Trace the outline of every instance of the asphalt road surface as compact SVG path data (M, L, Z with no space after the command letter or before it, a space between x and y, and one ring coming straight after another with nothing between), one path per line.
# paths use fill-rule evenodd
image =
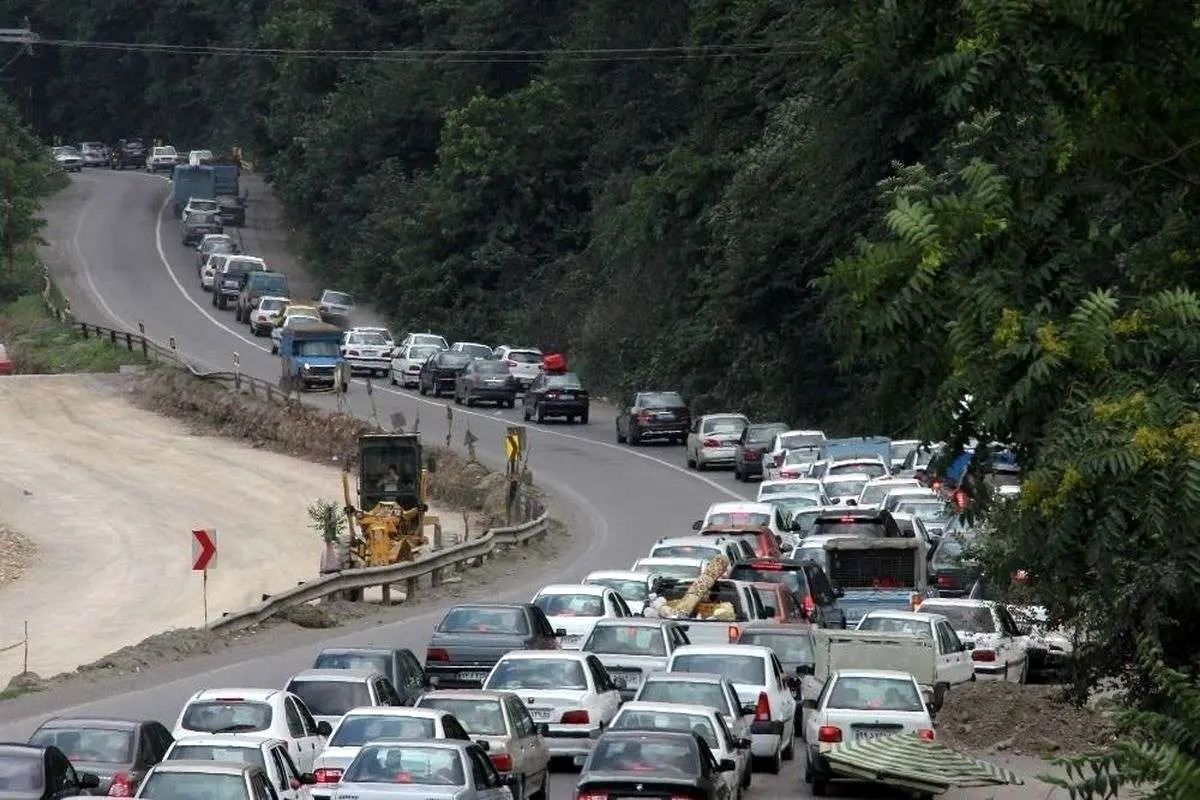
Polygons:
M167 210L169 182L143 173L84 171L49 205L46 235L53 252L52 267L80 319L136 330L139 323L158 341L175 338L184 357L215 368L230 369L234 351L240 355L241 370L267 380L278 380L279 368L268 339L254 337L228 312L217 311L198 284L194 251L179 244L177 225ZM578 579L593 569L625 567L646 554L652 541L661 536L686 534L710 502L751 497L756 487L737 483L729 473L687 471L680 446L648 445L636 448L615 444L613 410L594 405L590 425L548 424L528 426L529 463L537 482L555 495L582 545L567 564L551 565L494 599L528 599L540 584ZM149 677L137 688L0 723L0 740L24 736L48 713L61 712L153 717L172 725L185 698L200 687L279 686L294 672L308 666L318 647L386 641L422 653L442 609L430 607L398 623L349 634L336 632L321 644L266 654L193 672L184 665L162 681ZM380 419L401 411L410 423L419 416L421 432L431 441L445 440L449 400L434 400L379 384L369 398L362 381L355 381L348 398L353 412L369 417L373 402ZM492 467L501 464L504 426L522 422L520 410L470 410L454 406L453 441L460 444L467 423L478 438L478 456ZM263 221L275 217L264 197L252 198L243 235L247 252L265 257L275 268L286 271L294 264L275 225ZM808 797L800 757L776 777L757 773L749 797L766 799ZM574 783L570 773L553 776L552 800L570 798ZM836 793L849 797L904 796L857 787L836 787ZM305 401L327 408L335 407L334 396L312 392ZM954 794L950 797L1014 797L989 790L984 794ZM470 331L446 331L447 336L474 339Z

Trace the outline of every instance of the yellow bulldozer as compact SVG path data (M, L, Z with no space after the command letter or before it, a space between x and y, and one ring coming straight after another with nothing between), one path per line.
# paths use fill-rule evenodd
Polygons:
M417 434L364 434L359 437L357 505L351 502L349 469L342 472L346 514L350 533L350 567L387 565L414 559L428 543L424 533L425 525L437 525L437 518L427 515L428 470L423 468L420 439Z

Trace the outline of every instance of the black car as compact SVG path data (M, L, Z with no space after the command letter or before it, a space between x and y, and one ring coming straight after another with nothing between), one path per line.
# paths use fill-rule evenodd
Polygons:
M806 561L771 558L760 558L735 564L730 570L729 579L752 582L782 583L788 588L807 621L822 627L845 628L846 622L844 613L837 603L839 591L834 588L820 565Z
M127 167L142 168L146 165L147 149L145 144L140 138L128 138L119 140L115 147L110 151L110 166L114 169L122 170Z
M348 669L377 671L387 677L403 705L412 706L426 688L427 680L424 669L415 655L407 648L365 648L326 648L319 653L313 664L313 669Z
M530 384L523 398L523 409L524 419L528 421L536 417L537 422L543 422L545 418L555 416L564 417L571 423L577 419L585 425L589 421L589 395L576 375L569 372L563 373L541 374Z
M466 688L480 688L493 666L505 653L515 650L557 649L559 635L565 635L565 631L555 631L540 608L532 604L475 603L455 606L448 610L431 636L426 655L425 667L430 687L443 689Z
M672 797L693 800L727 800L727 791L721 773L736 771L736 763L731 759L716 760L706 742L698 734L670 731L608 730L600 736L586 760L577 783L575 797L579 800L601 796L626 798L647 797L659 798Z
M57 800L61 798L88 794L90 790L98 788L100 781L97 775L87 772L77 772L62 750L54 746L40 746L22 743L0 743L0 797L24 800Z
M472 358L468 355L446 351L439 351L428 358L421 367L418 377L418 387L420 394L424 395L431 392L435 398L445 391L455 392L457 379L460 374L471 362Z
M982 567L964 552L967 548L968 541L960 535L950 534L940 540L930 559L929 583L939 597L961 598L967 596L982 576Z
M616 418L616 438L618 443L628 442L632 447L646 439L658 438L682 444L686 439L691 426L691 414L681 395L674 391L637 392L630 402L621 409Z
M517 389L517 385L510 372L509 367L500 361L476 358L463 369L456 379L454 399L456 403L472 406L479 402L494 402L497 406L514 407Z
M744 481L752 477L763 477L763 459L770 449L776 435L791 430L790 426L784 423L754 423L744 428L735 446L734 461L734 470L735 480Z

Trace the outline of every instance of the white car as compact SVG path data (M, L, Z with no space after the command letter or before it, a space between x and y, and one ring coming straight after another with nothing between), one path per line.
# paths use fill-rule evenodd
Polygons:
M400 705L400 698L388 680L383 674L373 670L351 669L318 669L305 670L291 677L284 688L302 700L319 723L326 722L331 726L337 723L348 710L359 707L382 707Z
M453 343L449 348L451 352L459 352L480 359L490 360L494 358L493 349L486 345L478 343L457 341Z
M107 165L109 157L109 151L107 146L101 142L83 142L78 146L82 157L84 166L103 166Z
M634 616L619 594L607 587L587 584L557 584L544 587L535 594L531 601L543 611L555 631L564 630L565 634L560 639L560 646L564 649L579 649L597 620L607 618L626 618Z
M242 763L260 767L264 770L278 797L282 800L299 800L307 794L303 793L304 779L289 753L287 743L275 738L258 736L231 736L218 734L188 736L174 741L164 755L163 761L208 761Z
M622 598L633 614L640 615L644 609L645 603L649 593L650 576L646 573L623 570L602 570L590 573L583 579L582 583L591 585L606 586L617 592Z
M186 221L191 213L206 212L219 213L219 203L214 199L210 199L191 197L188 201L181 213L181 221Z
M677 648L689 644L683 625L669 620L655 619L622 620L607 619L597 621L581 649L597 656L612 678L620 678L625 687L619 691L624 699L632 699L648 675L665 671L669 657Z
M332 317L346 319L354 312L355 304L352 296L346 292L324 289L318 301L317 307L322 317Z
M514 692L523 700L534 721L546 724L545 740L552 756L575 756L590 754L596 736L610 724L620 705L619 685L612 680L597 657L588 653L560 651L511 651L500 658L483 683L483 690Z
M390 382L394 385L401 385L405 388L413 388L418 386L421 367L430 356L444 349L436 344L422 343L418 344L403 345L393 351L390 367Z
M316 758L313 771L315 782L312 791L313 800L328 800L332 795L345 770L367 743L382 740L456 739L470 741L470 737L455 717L448 712L435 709L368 707L349 709L333 728L325 748Z
M362 326L356 326L351 330L366 333L375 333L384 337L389 347L395 347L395 340L393 335L389 329L384 327Z
M200 280L201 288L205 291L212 291L216 279L216 275L228 257L228 254L213 254L207 258L200 270Z
M735 457L736 445L744 429L749 423L748 418L739 413L721 413L705 415L695 419L685 441L686 465L701 471L714 466L732 466Z
M914 479L884 477L871 480L863 488L857 500L857 505L873 508L878 508L889 492L899 489L912 488L920 488L920 483Z
M890 735L905 733L932 741L935 737L932 721L915 680L908 673L877 670L848 670L831 673L819 698L804 701L808 710L805 737L807 743L806 776L814 796L824 796L832 776L824 756L836 744L851 741L863 741Z
M769 479L787 479L816 477L811 474L815 464L820 463L817 459L817 452L804 448L800 448L785 452L782 461L778 467L766 466L763 474Z
M769 503L772 497L777 495L788 496L804 495L819 501L824 497L822 482L816 479L805 478L781 479L765 479L759 483L757 502Z
M730 644L726 645L687 645L676 650L668 664L668 672L694 672L719 674L729 679L742 702L754 705L754 720L751 725L752 752L754 757L764 759L769 773L778 774L782 760L791 760L794 756L797 705L792 686L799 686L796 676L785 675L782 665L771 649L759 646Z
M631 568L631 572L660 575L671 578L686 579L695 579L709 562L702 559L674 557L665 557L661 558L645 558L636 560Z
M173 146L156 146L152 148L146 159L146 170L153 172L164 170L171 170L178 164L179 158L177 151Z
M1019 683L1026 682L1029 669L1028 636L1021 633L1007 608L996 601L959 598L930 598L922 601L918 609L924 613L943 615L947 619L959 638L970 650L976 680L1003 680Z
M842 476L849 474L866 474L870 480L890 475L890 465L879 459L869 458L856 458L830 461L826 464L823 477Z
M719 712L736 738L748 738L756 704L744 702L730 681L721 675L709 673L671 672L656 672L646 676L642 685L634 699L640 701L708 706Z
M212 150L203 149L198 150L191 150L188 154L188 163L194 166L198 166L207 161L211 161L214 157Z
M740 798L741 790L750 787L752 774L750 753L751 743L749 739L734 736L720 713L710 706L638 701L623 705L610 727L611 730L632 730L694 732L704 739L718 763L725 759L733 760L737 768L732 771L720 773L720 779L726 783L729 798Z
M839 506L855 506L866 485L872 480L872 476L866 473L844 473L846 474L826 475L822 480L822 484L828 504Z
M407 347L413 345L434 345L440 350L448 350L449 346L446 339L440 335L427 332L422 333L416 332L409 332L401 342L401 345Z
M509 368L510 374L518 385L520 390L528 389L531 383L542 373L544 356L540 350L533 348L514 348L502 345L496 352L497 358Z
M302 323L320 322L319 317L313 314L303 313L292 313L286 315L282 324L271 327L270 336L272 341L271 354L277 354L281 341L282 333L283 329Z
M946 693L955 686L971 681L974 675L974 668L970 651L961 641L947 619L940 614L891 610L872 610L863 616L857 626L857 630L887 633L911 633L931 640L936 654L936 673L934 686L929 687L931 698L931 709L935 713L943 707Z
M779 470L783 464L786 455L793 451L806 454L810 463L818 459L821 446L826 442L826 436L824 432L819 430L793 430L777 433L767 453L763 457L764 477L774 477L767 475Z
M937 493L931 488L920 486L909 486L890 489L877 507L881 510L893 511L903 500L938 498Z
M326 723L318 723L302 700L285 690L256 688L220 688L202 690L193 694L183 706L172 733L176 740L190 735L213 734L277 738L286 742L293 761L301 772L310 772L317 753L324 747L326 737L332 728Z
M77 172L81 171L84 165L84 159L80 152L73 146L60 146L52 148L52 156L58 166L65 171L72 172Z
M364 371L371 375L378 373L387 375L390 369L393 344L386 335L376 329L368 330L354 328L344 333L340 350L343 357L351 370Z
M781 528L774 512L774 507L765 502L733 501L731 502L720 502L710 505L703 519L692 524L693 530L704 530L709 528L738 527L768 527L777 537L785 537L790 532Z
M891 465L893 470L898 470L902 468L907 460L910 453L916 450L921 444L921 440L911 439L897 439L890 442L890 457Z
M251 333L256 336L266 335L270 333L286 306L292 302L290 298L278 296L264 296L259 299L258 305L251 312L249 318L249 325Z

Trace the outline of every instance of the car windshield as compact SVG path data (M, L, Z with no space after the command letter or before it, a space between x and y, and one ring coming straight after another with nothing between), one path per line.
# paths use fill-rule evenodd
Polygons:
M436 728L434 719L413 717L353 715L344 717L328 743L330 747L359 747L368 742L382 740L429 739L436 738Z
M167 800L171 798L204 798L204 800L249 800L247 784L243 776L239 774L219 774L196 772L155 771L145 782L138 792L139 797Z
M826 479L824 482L824 489L828 497L858 497L867 483L867 479L845 479L841 480L833 479Z
M637 696L636 700L699 705L713 708L723 714L729 714L731 710L723 687L716 683L685 681L656 680L647 682Z
M235 249L234 243L226 239L217 239L205 243L202 247L202 252L213 254L218 253L229 254L234 253Z
M534 351L523 351L516 350L509 351L505 358L510 361L525 364L540 364L543 360L543 356L540 352Z
M859 630L893 633L904 633L918 635L927 638L931 638L931 632L929 623L924 621L904 618L894 618L883 616L870 616L862 619L858 627Z
M501 362L495 361L486 361L480 360L475 362L474 368L477 373L488 375L509 375L509 368Z
M793 433L791 434L781 434L779 444L781 449L785 449L790 451L795 448L802 448L815 450L825 441L825 437L821 434L805 433Z
M461 368L472 362L472 358L469 355L444 351L440 351L436 358L437 365L441 367L454 368Z
M420 707L447 711L455 717L470 735L505 735L506 727L500 703L496 700L484 699L458 699L443 697L423 698L420 703Z
M835 684L826 703L826 708L861 710L879 710L913 712L924 710L924 706L915 684L910 680L895 678L858 677L840 677Z
M744 656L724 653L718 654L697 654L676 655L669 670L675 672L691 672L719 674L736 684L765 685L764 659L758 656Z
M201 210L217 210L219 206L217 201L213 200L192 198L188 202L188 206L192 211Z
M789 520L789 525L793 530L801 535L809 535L813 530L817 519L822 513L826 513L822 507L814 507L812 508L803 508L792 511Z
M917 482L907 482L869 483L865 485L860 494L859 500L860 504L876 505L881 502L888 493L902 487L909 486L918 486Z
M594 617L603 616L604 612L603 598L599 595L585 594L546 594L536 598L534 602L548 617L555 616L567 616Z
M342 778L342 783L375 783L447 786L461 786L466 783L458 749L447 748L378 745L364 748L351 764Z
M676 408L685 406L682 396L676 392L648 392L638 394L641 407L654 408Z
M239 763L267 769L262 749L258 746L237 747L206 744L177 744L171 750L167 760L205 760L232 763Z
M957 631L969 633L995 633L996 629L994 619L990 609L985 606L964 606L932 603L927 601L921 604L920 610L924 613L940 614L946 617L952 628Z
M762 527L769 526L771 519L769 513L738 511L732 512L717 512L709 515L705 521L705 527Z
M42 764L42 758L40 754L7 754L0 754L0 792L13 793L36 792L43 788L44 778Z
M697 565L645 564L640 561L635 565L635 571L644 572L660 575L672 578L694 578L699 575L701 567Z
M314 668L327 669L356 670L374 670L386 675L390 673L391 659L388 655L384 654L320 653L314 664Z
M439 625L438 631L448 633L500 633L510 635L524 635L530 631L524 613L521 609L507 608L463 607L451 609Z
M704 421L702 429L702 433L709 434L739 434L748 424L744 418L738 417L719 417L715 418L709 418Z
M939 500L932 501L924 500L911 500L898 503L894 510L898 513L904 513L911 514L919 518L924 522L945 521L951 516L945 503Z
M247 732L265 730L271 725L272 710L269 704L258 702L245 702L230 700L194 701L187 708L183 716L182 725L183 729L206 732Z
M720 746L715 729L710 718L696 714L641 710L631 710L620 713L611 726L610 730L653 730L697 733L713 750Z
M338 342L326 340L303 340L296 343L296 354L300 356L309 357L336 357L340 355L340 350Z
M277 311L285 307L286 301L282 300L275 300L267 299L260 301L259 309L265 311Z
M367 684L361 681L293 680L287 687L289 691L299 696L315 716L340 716L353 708L372 704Z
M808 635L792 635L754 631L745 631L738 640L741 644L764 646L772 649L781 662L792 664L800 663L810 664L815 662L812 636Z
M648 587L645 580L605 578L593 578L588 580L589 584L610 587L628 601L645 601L648 595Z
M424 360L434 353L439 352L441 348L435 345L415 345L409 347L406 356L409 360Z
M551 375L546 376L546 387L556 389L582 389L582 385L578 377L571 373L563 373L565 374Z
M64 752L71 761L127 764L133 762L133 730L55 727L39 729L29 741L40 746L54 745Z
M78 155L79 151L70 146L62 146L54 148L54 155Z
M655 627L628 625L602 625L594 628L582 649L586 652L610 654L650 656L665 656L666 652L663 634L659 628Z
M819 455L819 448L815 447L796 447L789 448L783 463L787 465L810 464L817 460Z
M474 358L490 359L492 355L492 350L485 345L475 344L463 343L457 345L456 350Z
M829 467L826 474L833 476L851 473L864 474L872 478L876 478L881 477L888 473L884 465L878 462L853 462L851 463L833 465Z
M326 291L323 296L322 300L326 303L342 305L349 305L353 304L352 298L349 294L331 291Z
M890 457L893 462L900 462L906 460L909 454L913 452L919 446L919 442L893 442L890 446Z
M678 544L676 545L657 545L652 550L652 557L676 557L710 559L722 553L720 547L686 544Z
M520 689L536 690L543 689L558 689L581 690L587 689L587 684L582 664L574 659L556 659L532 658L503 660L498 663L487 680L484 688L491 690Z
M597 742L587 766L588 771L601 772L619 772L650 773L689 776L701 774L701 768L694 745L677 741L656 741L652 739L616 737L607 741L601 740Z
M760 487L760 494L763 498L778 494L783 495L803 494L810 499L810 504L815 504L820 492L820 486L816 484L804 484L781 483L777 484L767 484Z

